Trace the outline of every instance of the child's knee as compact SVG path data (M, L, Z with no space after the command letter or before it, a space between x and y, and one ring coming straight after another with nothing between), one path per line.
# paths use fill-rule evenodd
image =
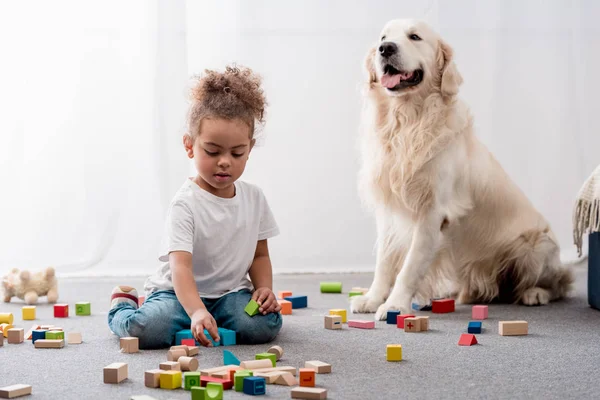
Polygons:
M238 322L236 331L237 331L238 340L240 344L262 344L270 342L277 336L282 326L282 319L279 313L271 313L263 316L257 316L250 318L244 318Z

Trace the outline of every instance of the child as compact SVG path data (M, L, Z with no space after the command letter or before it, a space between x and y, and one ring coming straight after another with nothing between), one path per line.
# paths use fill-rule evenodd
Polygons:
M281 329L280 307L272 290L272 272L267 243L267 239L277 235L279 230L262 191L256 186L237 180L242 174L254 144L255 123L262 124L266 102L259 77L247 68L227 67L225 72L207 71L192 90L192 102L188 119L188 133L184 135L183 142L188 158L193 159L197 175L186 180L171 202L167 215L164 239L159 258L164 264L145 283L147 298L139 309L136 289L126 286L118 286L113 289L108 320L110 329L120 337L129 336L139 337L140 348L164 348L173 344L176 332L190 328L197 341L206 346L212 345L204 333L205 328L216 342L220 340L217 326L236 331L238 344L258 344L272 341ZM259 313L252 318L243 310L251 298L260 304Z

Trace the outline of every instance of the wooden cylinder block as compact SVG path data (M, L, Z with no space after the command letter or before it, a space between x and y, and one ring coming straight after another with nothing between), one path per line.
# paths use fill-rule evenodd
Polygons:
M278 362L281 358L283 354L283 349L279 346L275 345L275 346L270 347L267 352L270 353L274 354L276 355L276 359Z
M268 359L262 359L260 360L256 360L244 361L240 363L240 367L243 369L251 369L249 370L264 368L272 368L273 366L272 362Z
M167 360L170 361L177 361L181 357L187 356L187 351L184 349L176 349L172 350L169 350L167 356Z
M192 357L183 356L179 358L178 362L180 363L182 372L183 371L196 371L198 368L199 364L197 359Z

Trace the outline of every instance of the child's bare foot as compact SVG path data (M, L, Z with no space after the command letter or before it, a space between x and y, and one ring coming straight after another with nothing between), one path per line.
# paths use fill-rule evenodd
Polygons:
M138 296L136 288L124 285L120 286L116 286L112 291L111 298L111 309L115 307L118 304L123 302L131 305L137 309L138 307Z

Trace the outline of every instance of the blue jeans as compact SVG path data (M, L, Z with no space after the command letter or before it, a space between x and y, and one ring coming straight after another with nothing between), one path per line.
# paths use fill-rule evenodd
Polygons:
M190 328L191 320L177 298L174 290L162 290L153 293L148 297L140 308L136 309L126 301L118 304L108 313L108 324L112 332L121 337L139 337L139 348L148 349L166 348L174 344L176 332ZM266 315L258 314L251 318L244 310L252 295L248 289L227 294L219 298L213 299L201 298L207 309L217 322L218 327L232 330L237 332L237 344L262 344L272 341L280 331L282 324L282 319L280 313L271 313Z

